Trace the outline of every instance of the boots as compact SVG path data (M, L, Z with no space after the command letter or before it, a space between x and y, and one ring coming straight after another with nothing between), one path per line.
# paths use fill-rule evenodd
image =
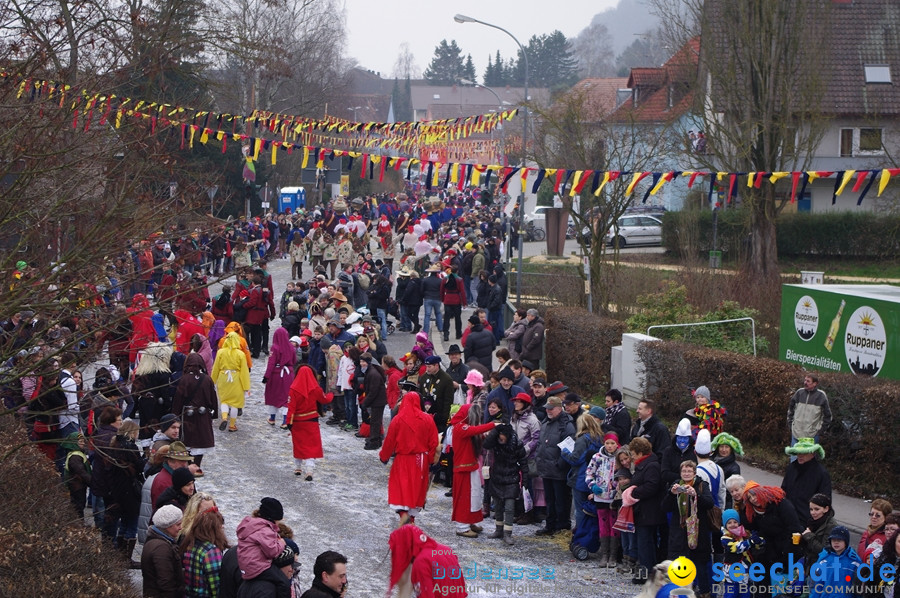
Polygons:
M132 556L134 552L137 541L136 537L125 540L124 553L125 557L129 564L129 569L141 569L140 562L132 560Z
M504 525L503 530L503 540L506 545L514 545L514 541L512 537L512 525Z
M634 569L635 561L633 558L627 555L624 555L621 564L617 568L617 572L627 574L632 574Z
M620 539L617 535L610 538L608 567L615 567L618 561L619 552L620 548Z
M237 419L232 417L228 419L228 430L231 432L237 431L236 420Z
M492 539L501 539L504 534L504 527L501 523L497 523L494 532L488 537Z
M608 567L609 559L608 555L610 546L610 537L600 537L599 540L600 544L599 553L598 551L599 557L598 567L604 568Z
M227 410L222 413L222 420L219 426L219 431L224 431L226 428L228 424L228 412Z

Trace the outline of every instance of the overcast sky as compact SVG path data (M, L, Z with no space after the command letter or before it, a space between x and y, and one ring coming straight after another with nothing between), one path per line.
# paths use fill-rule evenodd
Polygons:
M489 57L499 50L504 60L516 56L516 43L502 32L476 23L457 24L452 18L459 13L505 28L526 47L530 37L559 30L568 37L574 37L589 24L594 15L617 5L617 0L523 0L507 3L478 0L456 0L452 2L429 0L414 2L395 0L346 0L347 36L347 53L358 61L360 67L379 72L386 78L390 77L402 43L408 43L419 68L424 71L432 59L435 48L442 39L456 40L464 55L471 53L480 81Z

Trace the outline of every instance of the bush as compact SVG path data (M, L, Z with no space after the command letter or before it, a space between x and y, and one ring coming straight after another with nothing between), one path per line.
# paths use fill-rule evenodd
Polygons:
M852 211L821 213L792 213L780 215L776 222L778 256L801 256L883 258L895 256L900 249L900 216L876 214L871 212ZM668 252L681 253L686 246L704 256L712 247L712 212L708 210L681 212L670 212L663 215L663 245ZM738 256L745 247L749 217L745 209L719 210L717 230L717 249L722 250L725 256Z
M545 317L546 327L545 351L548 376L554 380L561 380L574 391L585 397L603 393L609 388L611 363L611 347L620 345L625 326L623 322L595 315L582 308L557 307L548 309Z
M24 428L9 414L0 419L0 503L0 596L15 596L19 598L61 598L93 596L139 597L140 593L132 585L125 560L110 546L102 542L99 533L92 528L86 528L71 506L69 496L52 464L33 445L28 445Z
M661 341L640 345L639 355L646 368L647 376L646 396L657 401L661 415L673 421L680 419L685 411L694 405L689 390L703 384L710 388L713 400L719 400L728 411L725 429L747 443L779 447L787 446L791 439L785 418L792 393L802 385L804 371L797 365L774 360L714 350L681 343ZM819 385L828 397L835 421L821 440L826 452L825 462L834 486L844 493L861 496L889 495L896 501L900 487L900 438L896 433L896 414L900 408L900 383L845 374L819 374ZM785 455L782 467L788 462Z

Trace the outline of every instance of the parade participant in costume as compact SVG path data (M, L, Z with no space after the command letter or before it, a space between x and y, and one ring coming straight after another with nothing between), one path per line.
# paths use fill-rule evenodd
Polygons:
M171 388L169 384L169 379L171 372L169 363L172 353L172 346L163 343L151 342L142 349L138 365L134 373L134 378L132 386L132 393L136 400L141 423L140 438L148 441L153 435L153 429L165 413L169 413L171 406ZM143 442L142 445L149 446L149 442Z
M265 403L269 411L268 424L274 426L276 422L276 413L280 412L282 416L280 424L282 429L287 429L287 417L286 417L289 389L294 377L294 366L296 362L296 351L290 342L288 332L285 328L279 327L274 334L272 344L272 351L267 362L267 368L262 380L265 387Z
M253 361L242 325L236 321L232 321L225 326L224 331L224 335L218 342L218 349L221 349L224 345L225 337L231 332L237 333L239 340L239 345L241 350L245 355L248 369L252 369Z
M177 385L173 402L173 412L182 418L182 431L185 445L189 448L197 466L200 466L203 456L214 452L215 444L213 430L213 422L218 406L218 402L215 385L210 376L205 371L205 367L202 357L196 353L191 353L186 359L182 376ZM203 476L202 471L198 470L196 475Z
M462 405L450 422L452 429L452 444L454 456L453 500L452 519L456 524L458 536L475 538L482 529L477 524L483 521L481 464L477 456L481 453L481 436L500 424L498 420L479 425L471 425L471 422L480 421L481 416L471 411L471 405ZM470 411L474 416L469 417Z
M127 311L131 324L132 331L129 343L129 360L132 365L136 364L140 352L150 343L159 341L152 323L153 312L145 295L141 294L136 294L132 299L132 305Z
M421 399L417 393L412 392L405 394L396 415L392 420L378 457L385 465L393 457L394 461L390 470L388 492L389 506L399 514L401 525L407 522L413 523L419 510L425 505L429 481L429 467L433 461L439 443L437 430L433 418L421 410Z
M289 401L287 415L287 425L291 433L295 466L294 474L298 476L305 475L305 481L312 481L316 459L324 457L318 421L319 413L318 406L330 403L334 397L332 393L324 394L315 377L313 370L308 365L301 365L289 390Z
M227 425L230 431L237 431L236 420L238 413L244 406L245 398L249 395L250 379L246 357L241 348L241 340L236 332L229 332L223 341L223 345L218 352L215 360L211 377L215 382L218 395L221 405L220 413L222 420L218 429L224 431Z
M415 591L420 598L433 597L457 598L468 596L457 556L449 546L443 545L430 538L418 527L410 524L402 526L390 534L389 544L391 552L391 568L389 592L398 585L398 596L410 596Z

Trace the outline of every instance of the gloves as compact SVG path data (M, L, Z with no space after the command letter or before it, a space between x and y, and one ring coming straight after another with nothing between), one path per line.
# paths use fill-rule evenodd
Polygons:
M600 488L599 485L593 484L590 489L593 494L596 495L600 495L602 492L601 486Z
M751 535L750 540L751 544L755 546L761 546L765 544L765 539L761 537L754 531Z
M286 429L289 431L291 431L292 427L292 424L288 423L287 425L286 423Z
M263 377L262 380L262 382L264 385L267 384L268 380L267 377Z

